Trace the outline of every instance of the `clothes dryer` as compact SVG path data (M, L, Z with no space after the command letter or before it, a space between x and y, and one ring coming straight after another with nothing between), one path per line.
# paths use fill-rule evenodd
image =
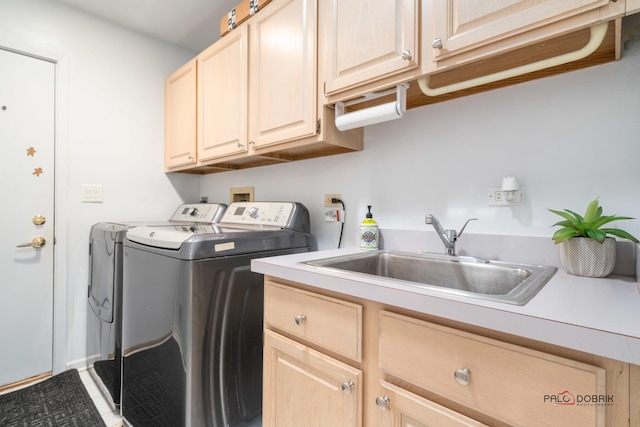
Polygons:
M93 225L90 232L89 257L90 261L89 274L87 324L87 367L94 380L107 397L113 410L119 409L121 384L121 342L123 250L122 245L127 230L136 226L165 226L170 225L193 226L200 224L209 224L219 221L227 205L222 204L197 203L197 204L180 204L169 220L154 222L103 222Z

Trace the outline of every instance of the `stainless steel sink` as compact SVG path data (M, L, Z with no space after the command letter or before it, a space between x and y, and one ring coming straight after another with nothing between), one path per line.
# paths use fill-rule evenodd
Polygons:
M509 263L497 261L489 261L468 257L421 253L411 253L383 250L315 260L301 263L306 265L328 270L348 272L358 275L373 276L424 288L471 297L520 305L525 304L542 288L557 271L555 267Z

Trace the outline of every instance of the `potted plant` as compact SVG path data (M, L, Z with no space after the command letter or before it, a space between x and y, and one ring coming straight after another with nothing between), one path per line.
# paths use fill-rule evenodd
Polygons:
M630 217L612 215L608 216L602 215L602 209L597 198L588 205L584 217L568 209L561 211L549 209L549 210L565 219L553 225L562 227L554 233L552 237L556 244L560 244L560 257L562 265L568 273L581 276L594 277L604 277L611 273L615 265L616 247L615 238L606 236L610 235L627 239L639 244L639 240L626 231L615 228L600 228L611 221L634 219Z

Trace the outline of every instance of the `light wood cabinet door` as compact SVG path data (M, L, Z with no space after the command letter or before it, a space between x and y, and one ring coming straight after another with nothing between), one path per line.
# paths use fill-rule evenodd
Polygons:
M196 85L197 65L195 59L186 64L166 78L165 83L165 169L168 171L195 164L197 160L196 153Z
M250 54L249 71L250 79L249 88L250 142L256 150L274 144L315 135L317 114L317 51L316 44L317 26L316 19L317 13L315 0L276 0L249 20Z
M425 39L425 43L431 43L434 48L434 59L438 61L468 50L476 48L583 13L610 5L611 0L540 0L536 1L522 0L487 0L479 1L457 0L432 0L433 13L433 40Z
M332 0L333 11L328 30L328 72L326 84L326 94L331 95L340 91L418 67L419 0L372 1L356 0Z
M381 380L381 394L376 401L379 412L379 427L426 427L430 426L447 427L478 427L486 425L472 419L394 385Z
M246 26L241 26L201 53L197 59L198 65L198 157L201 162L227 155L246 152L248 148L247 133L247 67L248 55L247 30Z
M264 360L263 411L263 426L268 427L356 427L362 425L361 407L362 391L362 372L303 345L279 335L269 330L265 330Z

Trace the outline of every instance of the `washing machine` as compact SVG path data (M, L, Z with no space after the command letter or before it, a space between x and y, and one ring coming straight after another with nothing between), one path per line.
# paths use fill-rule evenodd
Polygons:
M309 212L302 204L291 202L240 202L230 204L219 223L194 227L135 227L127 231L124 247L122 413L124 421L131 426L222 427L261 426L262 398L262 335L264 288L262 275L251 271L251 259L310 251L311 244Z
M126 231L135 226L165 226L169 225L192 226L218 222L226 209L226 204L198 203L180 205L168 220L155 222L103 222L93 225L90 232L90 258L88 295L87 330L87 367L97 385L110 397L109 403L114 410L119 410L121 389L121 340L123 256L123 244Z

